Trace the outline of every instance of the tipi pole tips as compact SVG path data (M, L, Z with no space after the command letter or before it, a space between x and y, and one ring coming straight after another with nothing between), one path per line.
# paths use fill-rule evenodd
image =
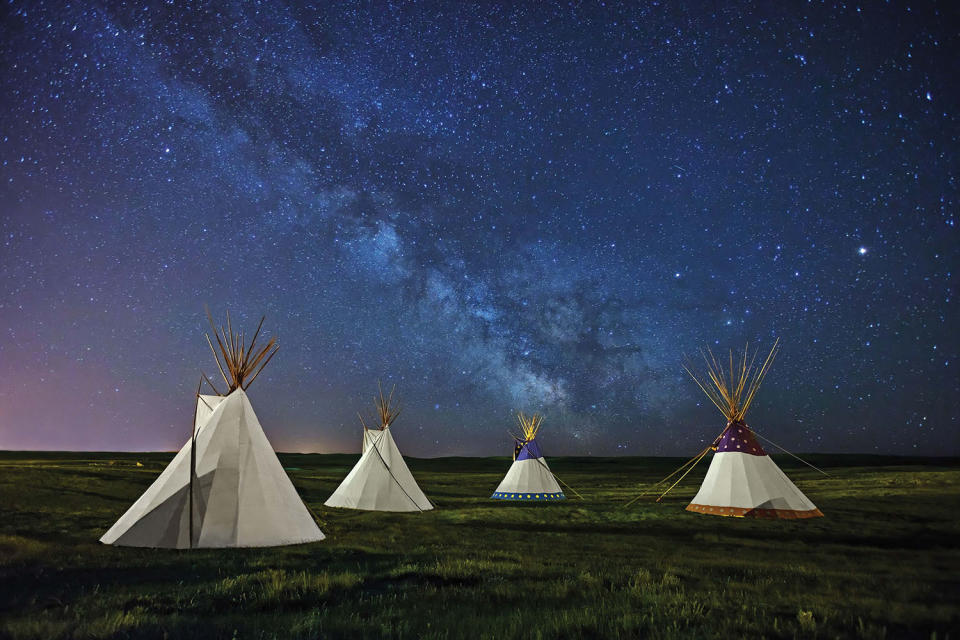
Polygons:
M202 379L207 382L207 383L213 391L215 395L222 395L209 378L205 374L201 372ZM199 395L199 390L198 393Z
M382 430L390 426L397 418L400 415L401 409L399 402L394 402L394 397L396 389L396 384L392 385L390 392L385 396L383 392L382 382L378 379L378 392L374 397L375 417L379 422L378 428Z
M523 412L518 410L516 414L517 420L525 439L529 441L534 439L538 431L543 420L543 416L538 413L533 413L528 417Z
M228 388L226 394L220 394L206 376L203 376L218 395L227 395L237 389L246 390L259 375L276 353L279 348L276 337L271 337L263 348L256 350L256 344L266 316L262 317L249 344L246 343L243 331L234 331L229 311L226 311L226 326L221 325L217 327L208 306L204 305L207 318L219 348L219 354L208 334L205 336L221 374Z
M701 352L706 368L706 378L695 374L692 360L684 356L683 368L711 401L725 416L731 422L742 421L769 369L779 349L780 339L776 338L764 361L758 367L756 358L760 349L754 350L751 357L749 341L745 345L741 356L736 363L733 350L729 350L727 362L718 361L708 344Z

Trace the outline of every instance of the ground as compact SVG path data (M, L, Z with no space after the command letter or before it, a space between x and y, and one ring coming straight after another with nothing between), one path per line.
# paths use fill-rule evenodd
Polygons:
M117 548L96 541L157 476L173 454L81 454L0 452L0 638L120 637L235 638L393 637L398 638L755 637L960 638L960 460L853 456L812 456L810 460L830 473L828 478L788 458L774 458L827 516L816 520L782 521L725 518L684 511L706 469L705 462L660 504L647 497L626 508L623 504L684 461L661 458L554 458L549 461L559 477L583 495L560 503L504 503L487 499L510 464L508 458L452 458L409 461L411 469L438 508L423 514L386 514L324 508L322 504L358 457L346 455L280 455L298 490L316 514L327 537L323 542L286 548L178 551Z

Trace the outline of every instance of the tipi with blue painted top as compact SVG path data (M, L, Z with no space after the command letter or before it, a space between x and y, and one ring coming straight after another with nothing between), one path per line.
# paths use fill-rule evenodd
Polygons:
M534 413L530 418L519 412L517 416L522 436L515 436L514 461L506 475L491 497L491 499L525 501L544 501L561 500L565 498L555 477L549 468L535 439L542 422L542 416Z

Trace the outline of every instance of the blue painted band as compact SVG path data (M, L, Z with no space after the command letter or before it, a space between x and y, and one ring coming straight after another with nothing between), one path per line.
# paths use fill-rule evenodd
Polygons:
M566 499L562 492L551 493L523 492L495 492L490 499L502 500L523 501L552 501Z

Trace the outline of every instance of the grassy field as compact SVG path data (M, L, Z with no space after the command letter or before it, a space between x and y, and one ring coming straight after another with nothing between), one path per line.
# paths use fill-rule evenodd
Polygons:
M827 516L807 521L771 521L714 517L683 511L707 468L704 463L660 505L646 499L624 509L622 503L675 468L683 460L632 458L552 458L551 467L586 498L551 504L501 503L487 499L509 465L507 458L454 458L410 461L411 469L439 509L423 514L386 514L327 509L321 505L358 457L341 455L280 455L303 498L318 515L328 539L316 544L272 549L176 551L116 548L96 541L163 469L171 454L71 454L0 452L0 638L130 637L169 638L463 637L504 638L650 637L654 638L747 637L960 638L960 461L860 456L810 456L831 474L827 478L786 458L777 461Z

